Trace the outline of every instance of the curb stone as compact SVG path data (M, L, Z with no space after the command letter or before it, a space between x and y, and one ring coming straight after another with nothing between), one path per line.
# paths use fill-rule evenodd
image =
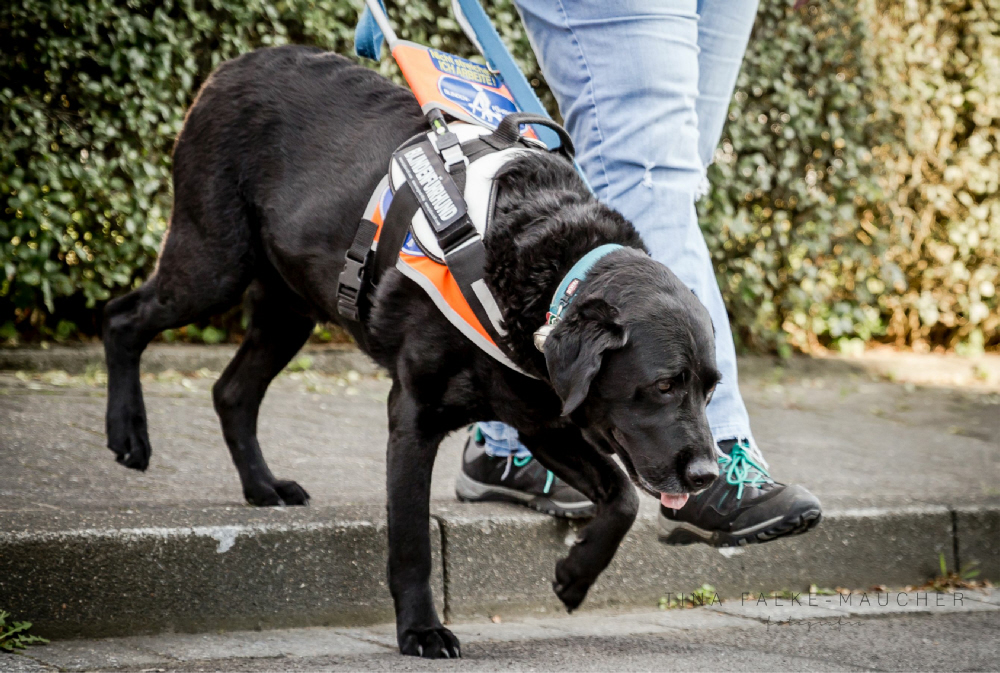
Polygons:
M299 626L372 624L393 618L393 604L385 579L387 534L381 508L370 507L366 517L305 521L294 512L281 522L181 526L93 527L73 530L0 532L0 606L31 621L35 632L53 638L96 637L161 633L167 631L190 632ZM442 611L444 593L439 532L432 521L432 590Z
M955 517L956 537L958 545L958 558L954 568L963 570L973 568L979 571L980 577L994 579L1000 578L1000 506L981 506L979 507L959 507L955 509Z
M936 575L941 553L954 568L952 515L947 507L926 506L895 509L840 510L826 513L822 523L807 535L785 538L761 545L719 550L702 545L666 547L658 541L655 515L640 516L613 560L588 594L586 606L597 607L652 605L663 595L686 593L706 583L712 585L722 598L739 598L742 593L788 589L803 590L813 583L821 587L919 584ZM562 610L551 588L552 567L574 541L576 527L572 523L526 512L500 517L487 515L485 506L479 516L470 516L467 504L460 515L443 506L435 511L444 534L449 617L463 619L536 609ZM518 568L516 583L510 580L509 568Z
M386 537L383 508L368 506L348 512L332 508L270 516L254 511L230 513L240 524L180 525L156 526L157 513L130 527L107 515L89 516L77 528L65 517L56 528L0 532L0 606L33 621L37 632L55 639L303 626L354 626L392 620L392 603L385 580ZM893 509L830 510L822 524L809 534L762 545L721 551L703 546L665 547L657 541L655 516L643 514L584 604L587 609L651 606L668 593L687 593L704 583L713 584L722 598L740 599L742 593L785 589L800 591L814 583L822 587L920 584L937 574L939 553L955 567L953 513L948 507L928 506ZM554 564L576 537L573 524L515 508L466 505L459 509L437 505L432 511L433 590L446 620L488 619L494 615L564 613L550 586ZM960 549L989 548L992 528L960 526ZM958 521L982 519L982 512L966 507ZM996 508L985 519L995 526ZM383 633L377 642L393 638Z

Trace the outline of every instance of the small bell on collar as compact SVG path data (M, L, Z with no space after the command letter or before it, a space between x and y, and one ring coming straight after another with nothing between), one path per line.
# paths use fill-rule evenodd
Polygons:
M544 324L533 333L533 338L534 344L537 350L544 352L545 341L551 333L554 328L554 325L548 323Z

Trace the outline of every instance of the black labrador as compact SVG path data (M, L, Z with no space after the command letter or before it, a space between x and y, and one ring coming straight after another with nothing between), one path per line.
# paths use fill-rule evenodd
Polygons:
M554 590L569 610L578 607L637 516L638 499L629 479L654 498L702 490L719 472L705 410L717 380L712 322L700 302L667 268L649 258L637 232L621 215L596 201L565 158L536 151L510 162L500 173L495 219L484 240L487 258L485 279L501 308L513 361L537 380L518 373L486 355L455 329L416 284L392 268L380 281L360 322L344 321L337 313L337 280L364 209L398 145L429 127L411 92L342 57L313 48L287 46L257 51L222 64L202 87L173 150L174 207L155 273L142 287L107 304L102 328L109 376L107 423L108 445L122 465L145 471L151 453L139 372L140 357L148 342L160 331L185 325L237 305L248 288L253 317L241 347L213 388L213 401L247 501L262 506L307 504L308 494L297 482L274 477L263 458L256 434L259 405L269 384L306 341L318 320L342 323L390 375L388 465L389 582L396 609L398 644L404 654L438 657L459 656L458 640L438 620L430 589L429 493L432 468L439 443L448 433L479 420L498 419L514 426L540 462L596 503L596 513L566 557L556 564ZM607 242L623 245L594 266L576 299L539 352L532 335L545 321L550 300L563 275L588 251Z

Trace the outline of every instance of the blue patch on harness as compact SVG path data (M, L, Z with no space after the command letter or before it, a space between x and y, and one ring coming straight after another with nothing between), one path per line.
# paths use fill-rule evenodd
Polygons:
M503 96L473 83L455 77L444 75L438 80L438 88L442 95L459 105L476 119L492 128L496 128L505 116L517 111L515 105L509 100Z
M402 252L412 256L426 257L425 253L420 248L417 244L411 232L408 232L405 240L401 249Z
M383 219L385 218L389 210L389 208L393 199L393 193L390 187L386 186L380 199L378 207Z

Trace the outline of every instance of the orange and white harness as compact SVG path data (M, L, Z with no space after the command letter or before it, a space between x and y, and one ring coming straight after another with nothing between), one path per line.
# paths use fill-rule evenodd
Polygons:
M542 124L559 132L564 154L571 157L572 145L565 131L546 118L518 113L504 86L484 66L411 43L400 43L392 50L430 122L432 131L414 136L394 152L387 174L370 197L340 280L338 311L348 319L359 320L358 302L391 266L419 285L450 323L475 345L501 363L527 376L497 344L505 334L500 310L483 277L485 250L482 242L492 219L496 194L495 177L506 163L530 151L548 151L523 124ZM446 123L443 112L453 119Z

